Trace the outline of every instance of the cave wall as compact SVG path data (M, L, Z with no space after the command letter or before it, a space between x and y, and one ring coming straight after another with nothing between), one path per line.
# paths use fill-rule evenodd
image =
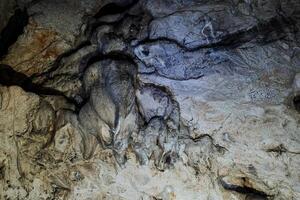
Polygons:
M0 6L0 199L124 199L167 200L176 199L223 200L300 199L300 46L300 2L296 0L167 0L27 0L9 1L1 0Z

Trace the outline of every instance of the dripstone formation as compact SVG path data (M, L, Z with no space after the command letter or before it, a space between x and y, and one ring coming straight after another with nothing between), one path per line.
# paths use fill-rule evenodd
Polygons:
M295 200L300 198L300 1L296 0L77 0L0 0L0 200L23 200L64 200L99 199L122 200L128 199L147 200Z

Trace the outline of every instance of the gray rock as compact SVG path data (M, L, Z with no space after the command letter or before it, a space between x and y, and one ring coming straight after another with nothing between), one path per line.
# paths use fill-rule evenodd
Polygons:
M151 67L154 68L158 75L168 78L177 80L181 80L196 79L201 77L207 75L215 73L231 73L231 68L233 64L225 57L221 53L212 51L203 50L192 52L187 52L183 50L175 44L162 42L164 43L156 43L138 46L134 51L136 56L149 68Z
M149 86L148 87L146 86L137 91L137 97L140 109L141 112L147 123L148 121L154 117L160 117L164 119L167 119L170 115L173 109L172 101L168 95L164 92L157 88Z

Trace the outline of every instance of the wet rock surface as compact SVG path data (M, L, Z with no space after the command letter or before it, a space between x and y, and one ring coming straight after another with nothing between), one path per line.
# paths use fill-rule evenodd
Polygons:
M300 5L298 0L212 1L145 0L55 1L1 1L0 74L0 199L201 199L249 199L300 199L299 173L300 161L300 75L300 49L299 45Z

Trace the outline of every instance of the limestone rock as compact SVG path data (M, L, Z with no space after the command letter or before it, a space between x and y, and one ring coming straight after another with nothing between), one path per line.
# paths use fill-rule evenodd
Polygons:
M299 48L300 4L298 0L255 0L251 1L227 0L188 0L138 0L90 0L86 1L72 0L40 0L1 1L0 77L0 199L73 199L146 199L181 200L190 199L209 200L300 199L299 171L300 163L300 82L300 52Z

